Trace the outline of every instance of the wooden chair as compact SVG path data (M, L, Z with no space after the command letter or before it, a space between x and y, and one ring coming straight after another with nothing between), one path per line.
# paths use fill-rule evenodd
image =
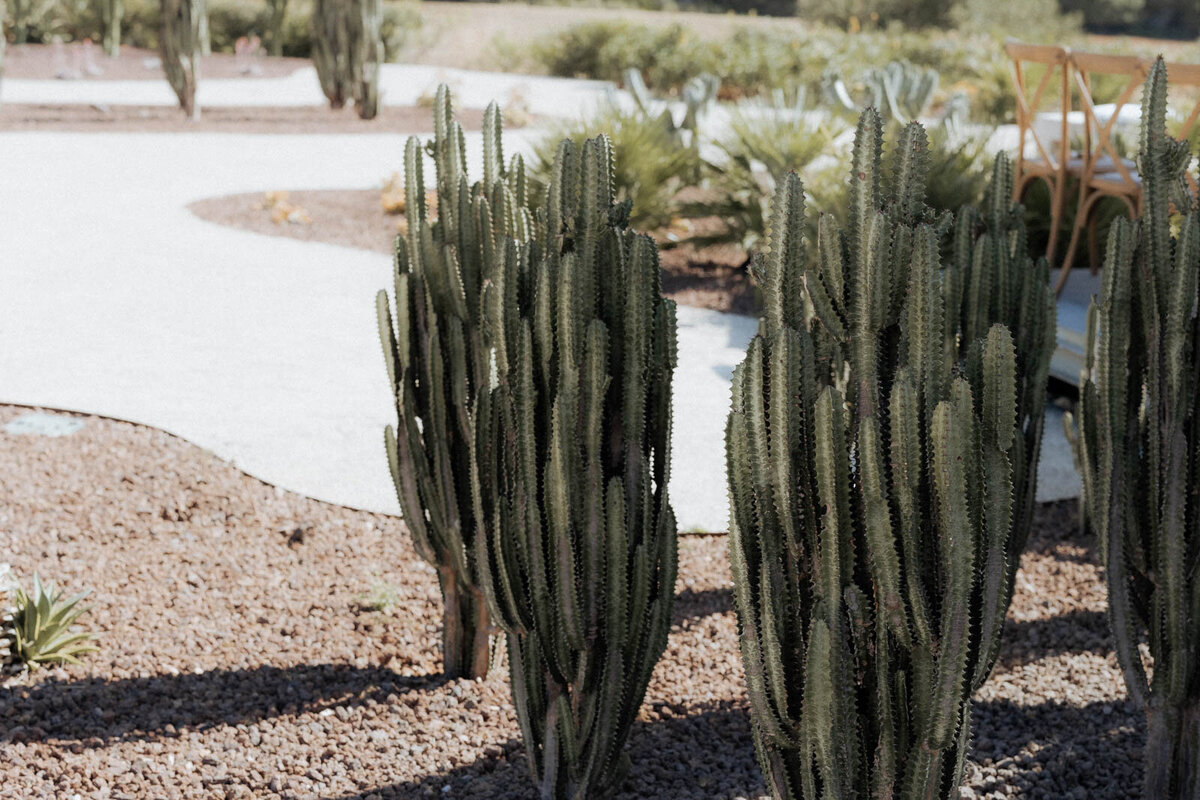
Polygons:
M1016 93L1019 142L1015 166L1013 200L1018 203L1035 180L1044 180L1051 192L1051 227L1046 256L1053 263L1061 220L1065 209L1067 178L1071 167L1068 119L1071 110L1070 53L1065 47L1033 45L1010 40L1005 45L1005 50L1011 61L1011 73ZM1057 140L1050 139L1036 124L1038 115L1048 100L1057 118ZM1046 68L1031 93L1027 80L1029 63ZM1028 155L1031 145L1036 154L1032 159Z
M1068 279L1075 255L1085 230L1088 236L1091 273L1095 274L1099 267L1099 248L1095 210L1097 203L1106 198L1116 198L1124 202L1131 218L1137 216L1141 209L1141 181L1135 162L1118 153L1114 135L1126 108L1137 108L1130 104L1142 86L1148 73L1149 63L1140 57L1072 52L1070 56L1084 119L1083 137L1084 145L1077 209L1070 242L1062 263L1055 289L1060 294ZM1125 85L1111 109L1100 112L1092 95L1092 80L1095 75L1126 77Z

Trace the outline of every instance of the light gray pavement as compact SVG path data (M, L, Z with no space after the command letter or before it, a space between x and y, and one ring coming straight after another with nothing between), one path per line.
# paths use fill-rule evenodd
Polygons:
M442 82L454 89L455 102L461 107L483 109L494 99L503 105L522 100L533 114L557 116L578 114L600 102L614 86L609 82L511 74L491 73L418 65L386 64L381 67L381 104L393 106L412 106L423 96L431 96ZM4 79L0 81L0 102L20 103L172 106L178 103L166 80L60 80ZM269 106L278 107L323 105L326 101L320 90L315 68L304 67L283 78L200 79L197 91L200 108L220 106Z

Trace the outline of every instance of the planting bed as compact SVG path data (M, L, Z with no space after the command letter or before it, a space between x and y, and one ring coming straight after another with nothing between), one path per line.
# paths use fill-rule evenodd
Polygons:
M37 571L73 589L94 587L87 624L101 634L101 652L80 665L19 676L0 685L0 795L17 797L336 798L533 798L503 674L476 683L439 678L439 601L433 570L416 558L398 520L311 501L253 480L199 448L153 429L84 415L84 429L59 439L0 433L0 554L24 576ZM1104 591L1089 543L1076 534L1073 503L1043 506L1020 574L1001 663L978 699L975 752L964 797L1119 798L1138 796L1143 724L1126 699L1104 619ZM750 740L723 536L686 536L680 542L680 576L674 626L631 740L632 769L623 798L760 798L762 789ZM28 410L0 405L0 425Z
M191 204L188 209L205 220L263 234L285 236L390 253L400 217L382 213L379 190L324 190L320 191L289 191L288 202L304 210L312 222L307 224L273 222L271 210L262 209L263 193L246 193L204 199ZM697 251L688 245L660 251L663 292L681 304L741 314L756 314L757 301L748 273L741 265L745 258L745 252L735 247L714 247ZM480 112L456 110L456 117L466 125L481 126Z
M10 79L56 79L61 69L78 69L80 74L72 80L164 80L159 53L153 50L123 46L117 59L106 57L98 43L92 46L92 64L101 71L97 74L90 74L81 68L84 62L76 62L74 44L64 44L56 54L54 45L27 44L9 46L4 59L4 77ZM246 62L229 53L214 53L201 59L200 73L204 79L250 77L267 78L288 76L300 68L312 65L310 59L262 56L253 62L259 71L253 76L242 74Z

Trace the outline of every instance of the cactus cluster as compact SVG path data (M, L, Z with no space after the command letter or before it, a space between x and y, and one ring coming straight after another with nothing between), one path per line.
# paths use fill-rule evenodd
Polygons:
M451 676L484 676L489 668L492 628L481 592L474 553L477 526L472 488L473 413L477 395L488 386L491 364L483 336L481 298L491 264L507 238L528 241L534 228L521 156L504 165L501 144L502 115L493 103L484 114L485 161L483 179L471 185L467 177L464 131L454 120L450 94L444 86L439 88L435 104L435 134L428 148L434 162L438 214L431 216L427 198L424 166L425 148L415 136L408 140L405 151L405 186L408 229L395 242L395 318L384 290L377 295L377 314L386 365L398 416L399 432L388 427L385 437L388 461L403 514L418 553L438 570L444 602L443 658L445 672Z
M955 258L944 267L940 254L956 225L950 215L936 216L924 203L928 141L919 124L905 126L894 147L890 175L883 174L881 117L871 109L860 118L854 148L848 227L821 217L815 260L805 254L803 189L794 173L781 182L773 203L768 253L753 265L764 295L765 318L735 376L726 440L731 502L730 554L755 741L768 786L779 798L878 797L951 798L961 777L969 737L970 695L985 680L995 659L1011 587L1012 565L1024 536L1021 507L1040 444L1040 427L1027 442L1027 420L1039 405L1049 353L1042 336L1053 336L1053 304L1043 266L1035 271L1018 255L1016 212L1007 206L1002 165L987 213L960 213ZM1014 315L1044 333L1022 354L1008 324Z
M668 498L672 376L676 361L675 307L660 295L657 245L627 228L629 206L614 202L611 146L604 136L579 146L566 140L558 148L537 240L523 244L511 239L496 252L484 297L485 328L494 360L495 383L478 404L476 439L482 531L476 558L492 614L508 634L513 696L533 775L544 799L608 798L617 791L629 765L623 747L668 634L676 568L676 523Z
M375 118L378 109L380 65L385 57L381 34L382 0L315 0L311 21L312 43L312 58L323 91L333 109L340 109L350 100L354 101L358 115L365 120Z
M1200 273L1200 212L1185 173L1192 159L1187 143L1169 138L1166 127L1167 73L1160 57L1147 78L1142 100L1139 168L1143 189L1142 213L1138 221L1114 220L1108 239L1101 298L1089 308L1087 362L1082 376L1077 444L1088 518L1099 536L1109 596L1109 613L1117 655L1131 697L1145 709L1148 721L1145 797L1157 800L1198 797L1200 788L1200 579L1194 567L1200 559L1200 503L1200 411L1195 400L1200 384L1200 315L1196 304ZM1147 645L1154 670L1148 675L1141 649Z
M204 0L161 0L161 25L160 48L162 63L167 80L178 98L181 108L188 117L195 119L199 118L200 109L195 96L200 73L201 41L201 23L206 17Z

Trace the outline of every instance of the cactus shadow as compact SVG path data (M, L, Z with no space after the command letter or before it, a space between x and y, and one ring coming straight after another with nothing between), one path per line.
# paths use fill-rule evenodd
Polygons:
M45 740L86 742L87 746L104 746L120 740L146 740L224 725L234 725L289 714L386 701L387 695L432 689L446 682L443 676L407 677L387 668L324 664L306 664L288 667L262 666L254 668L119 679L45 680L30 686L12 686L0 690L0 719L33 720L26 725L1 725L0 743Z
M733 606L732 589L728 587L699 590L686 589L676 594L672 615L672 625L677 626L688 620L732 612Z
M1026 664L1043 657L1074 653L1109 653L1113 647L1107 616L1103 611L1075 610L1051 618L1025 621L1010 620L1006 622L999 663L1005 667Z
M1128 776L1141 775L1145 732L1144 718L1131 700L1123 699L1109 702L1098 701L1079 706L1055 700L1024 706L1005 700L976 702L973 715L973 747L970 756L971 763L1009 775L1001 789L1019 787L1022 797L1066 797L1062 787L1084 787L1088 797L1121 798L1141 798L1141 786L1129 784ZM979 768L972 765L967 776Z
M746 709L725 702L713 704L694 714L635 723L630 739L631 771L617 798L624 800L705 796L714 800L761 796L764 790L754 753ZM355 793L323 798L327 800L356 800L437 797L488 798L492 800L537 800L538 794L532 784L518 740L511 740L500 746L505 755L494 758L484 757L452 770L386 786L366 788Z

